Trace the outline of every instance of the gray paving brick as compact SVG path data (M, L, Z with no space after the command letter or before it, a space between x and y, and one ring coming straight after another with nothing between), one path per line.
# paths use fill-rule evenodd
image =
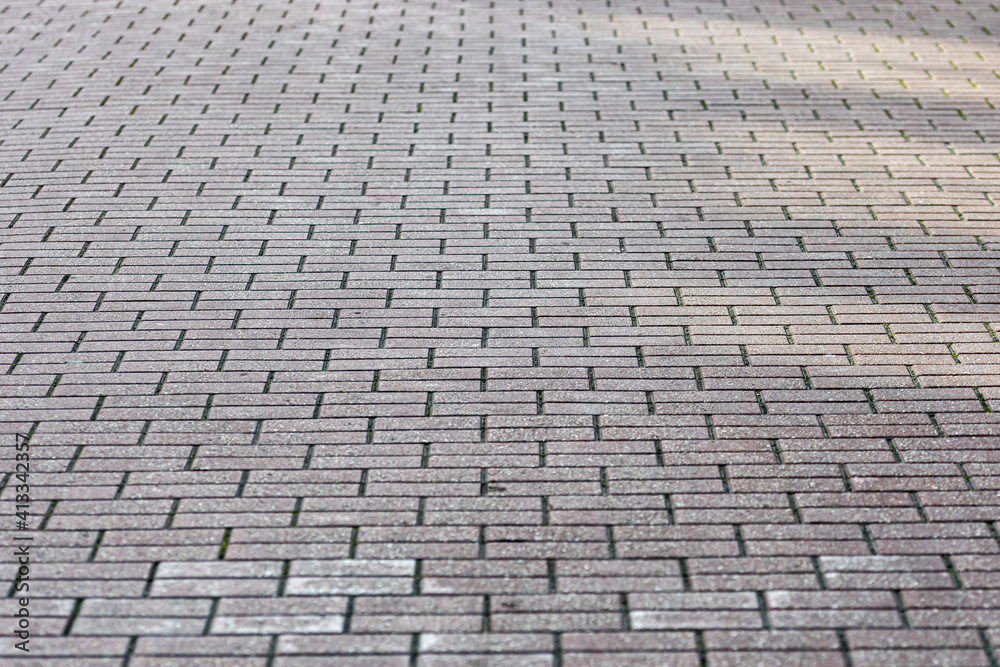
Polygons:
M628 0L252 3L10 0L0 7L0 389L0 439L31 434L32 636L30 659L2 645L0 657L28 665L560 665L996 665L1000 655L1000 467L1000 314L997 7L987 2L757 3ZM12 455L0 473L0 505L12 516L18 492ZM18 574L13 561L0 567L10 585ZM0 532L13 545L14 521Z

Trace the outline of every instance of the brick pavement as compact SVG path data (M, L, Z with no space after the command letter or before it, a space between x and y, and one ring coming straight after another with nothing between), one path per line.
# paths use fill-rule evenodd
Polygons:
M31 659L2 642L0 658L21 665L547 665L993 665L1000 661L1000 307L999 9L985 0L855 2L642 0L226 1L0 0L0 418L5 432L31 435L34 544ZM13 610L14 564L4 561L4 616ZM3 516L12 517L13 481L5 475Z

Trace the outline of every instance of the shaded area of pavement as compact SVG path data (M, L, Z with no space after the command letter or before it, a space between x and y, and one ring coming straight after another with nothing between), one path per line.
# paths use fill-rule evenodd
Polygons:
M2 644L0 655L26 665L457 665L1000 664L1000 337L1000 115L1000 11L993 4L742 2L289 1L281 2L14 1L0 6L0 410L4 545L27 532L33 537L31 655ZM31 445L31 531L15 531L14 433ZM15 563L4 563L0 619L16 611Z

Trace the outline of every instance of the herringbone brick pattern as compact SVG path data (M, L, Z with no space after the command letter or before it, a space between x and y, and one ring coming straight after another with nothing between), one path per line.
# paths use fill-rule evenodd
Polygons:
M412 665L997 665L1000 658L1000 208L1000 9L986 0L849 0L814 5L804 0L378 0L281 1L0 0L0 416L4 431L30 434L36 554L31 657L0 647L18 665ZM12 514L13 483L5 475L4 516Z

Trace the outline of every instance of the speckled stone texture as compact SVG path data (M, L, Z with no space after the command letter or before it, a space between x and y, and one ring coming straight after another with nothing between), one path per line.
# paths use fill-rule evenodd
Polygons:
M986 0L847 0L814 4L800 0L280 0L0 0L0 429L4 434L0 536L5 554L14 537L13 433L31 438L32 653L12 649L14 561L4 557L0 661L27 666L607 667L611 665L993 665L1000 659L1000 50L1000 9Z

